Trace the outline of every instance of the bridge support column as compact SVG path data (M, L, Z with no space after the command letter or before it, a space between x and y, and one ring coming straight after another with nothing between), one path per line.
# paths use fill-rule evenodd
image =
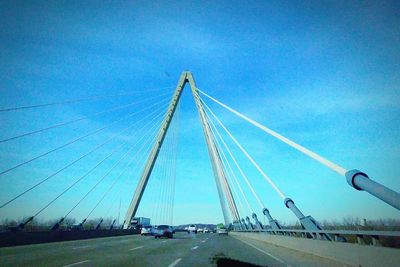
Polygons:
M252 215L253 220L254 219L256 227L259 229L257 230L263 230L263 227L261 223L258 219L256 214L254 212Z
M284 201L286 207L290 209L298 218L302 226L307 230L311 232L314 231L318 231L323 229L318 225L318 224L315 219L311 216L305 216L297 207L294 203L292 199L288 198L287 197ZM325 234L321 234L322 238L327 240L332 241L332 239L329 235ZM320 234L316 234L317 237Z
M254 227L251 222L249 217L247 216L246 215L246 220L249 226L250 230L254 230Z
M345 176L349 185L357 190L361 191L365 191L373 195L378 198L397 209L400 210L400 194L370 179L369 179L368 175L358 170L351 170L346 172Z
M279 230L283 228L280 225L277 220L273 219L273 218L270 214L269 210L266 208L263 209L263 213L267 218L268 220L272 230Z

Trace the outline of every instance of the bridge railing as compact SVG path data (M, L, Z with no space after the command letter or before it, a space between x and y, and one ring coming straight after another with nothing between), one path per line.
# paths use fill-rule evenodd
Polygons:
M400 231L385 231L363 230L313 230L313 231L297 229L278 229L280 230L266 229L260 230L254 229L256 230L236 230L236 232L253 232L264 233L274 235L281 235L302 238L308 238L324 240L324 236L329 235L334 241L339 242L346 242L357 243L363 245L368 245L381 246L383 245L393 247L400 247ZM382 244L382 240L385 240L384 244Z

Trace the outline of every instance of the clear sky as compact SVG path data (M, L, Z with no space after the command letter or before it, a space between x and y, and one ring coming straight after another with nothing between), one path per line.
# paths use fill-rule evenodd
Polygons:
M0 108L131 92L133 95L67 105L0 113L1 139L147 98L155 98L156 108L150 107L151 101L19 139L0 143L0 169L4 170L138 110L148 109L128 122L138 120L150 111L161 114L183 69L192 71L199 88L256 120L348 169L357 168L394 190L400 191L400 15L399 1L309 1L302 3L281 1L0 1ZM208 101L212 108L286 195L291 197L305 214L314 216L318 220L331 220L351 216L370 219L399 217L398 211L364 192L357 192L348 186L344 178L285 145ZM173 224L197 222L217 223L223 220L202 131L190 91L185 90L180 106L179 134L174 216ZM23 167L0 176L0 199L1 203L34 184L127 126L127 121L122 121L99 133ZM142 136L152 136L142 130L135 130L124 134L72 168L65 171L0 211L0 218L30 216L125 140L132 144ZM91 217L116 217L121 203L120 213L124 215L142 168L131 166L124 182L120 180ZM287 223L295 222L295 216L283 206L283 202L234 146L230 144L263 201L277 219ZM119 159L115 155L41 214L42 218L59 218ZM85 217L113 180L110 176L70 215L79 219ZM151 179L138 215L154 216L157 189L161 183ZM242 180L241 182L250 202L261 218L261 211ZM135 150L127 153L132 158ZM122 169L118 167L113 177Z

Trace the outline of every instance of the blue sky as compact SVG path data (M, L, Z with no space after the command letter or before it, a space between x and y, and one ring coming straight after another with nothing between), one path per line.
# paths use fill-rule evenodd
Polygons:
M191 70L199 88L256 120L348 169L357 168L366 172L374 179L399 192L400 128L400 9L397 1L310 1L306 3L292 3L286 1L127 1L1 1L0 9L0 107L7 107L130 92L134 95L70 105L0 114L2 128L0 139L149 97L165 102L172 93L182 70ZM209 102L212 108L282 190L295 201L305 214L310 214L319 220L329 220L352 216L364 218L399 217L397 211L366 193L357 192L348 186L345 179ZM185 90L180 106L179 135L174 223L206 222L215 223L222 221L222 214L201 128L190 91ZM131 108L76 123L29 137L0 144L1 170L30 158L67 141L103 126L136 110ZM122 122L85 141L0 177L0 201L4 201L127 126L126 122ZM86 169L111 152L114 147L125 140L132 144L145 132L137 130L118 138L92 157L54 178L54 182L43 186L0 211L0 217L20 217L31 214L68 185ZM277 219L289 223L295 222L295 217L234 146L230 143L260 196ZM43 218L61 217L71 203L89 189L115 161L117 156L101 167L42 214ZM115 203L107 216L116 216L121 199L121 213L125 212L140 173L140 167L132 167L128 179L117 184L107 203ZM72 215L77 218L84 217L112 180L110 176ZM157 188L156 179L146 192L138 215L151 216L154 204L151 197ZM94 217L104 216L109 205L105 204L93 213ZM255 210L259 207L242 183ZM137 110L146 108L148 102L137 106Z

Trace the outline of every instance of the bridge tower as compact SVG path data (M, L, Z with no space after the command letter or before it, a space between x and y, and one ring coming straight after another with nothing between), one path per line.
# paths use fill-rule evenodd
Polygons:
M138 184L126 214L124 224L124 229L128 228L129 224L136 213L145 189L151 174L164 140L173 117L178 103L185 85L189 83L194 99L198 111L204 134L213 171L225 224L229 225L231 221L227 208L226 202L228 202L229 207L233 220L240 218L230 187L227 181L226 176L218 150L213 138L210 127L206 119L206 117L192 73L188 71L184 71L181 75L170 103L165 117L160 128L155 142L150 153Z

